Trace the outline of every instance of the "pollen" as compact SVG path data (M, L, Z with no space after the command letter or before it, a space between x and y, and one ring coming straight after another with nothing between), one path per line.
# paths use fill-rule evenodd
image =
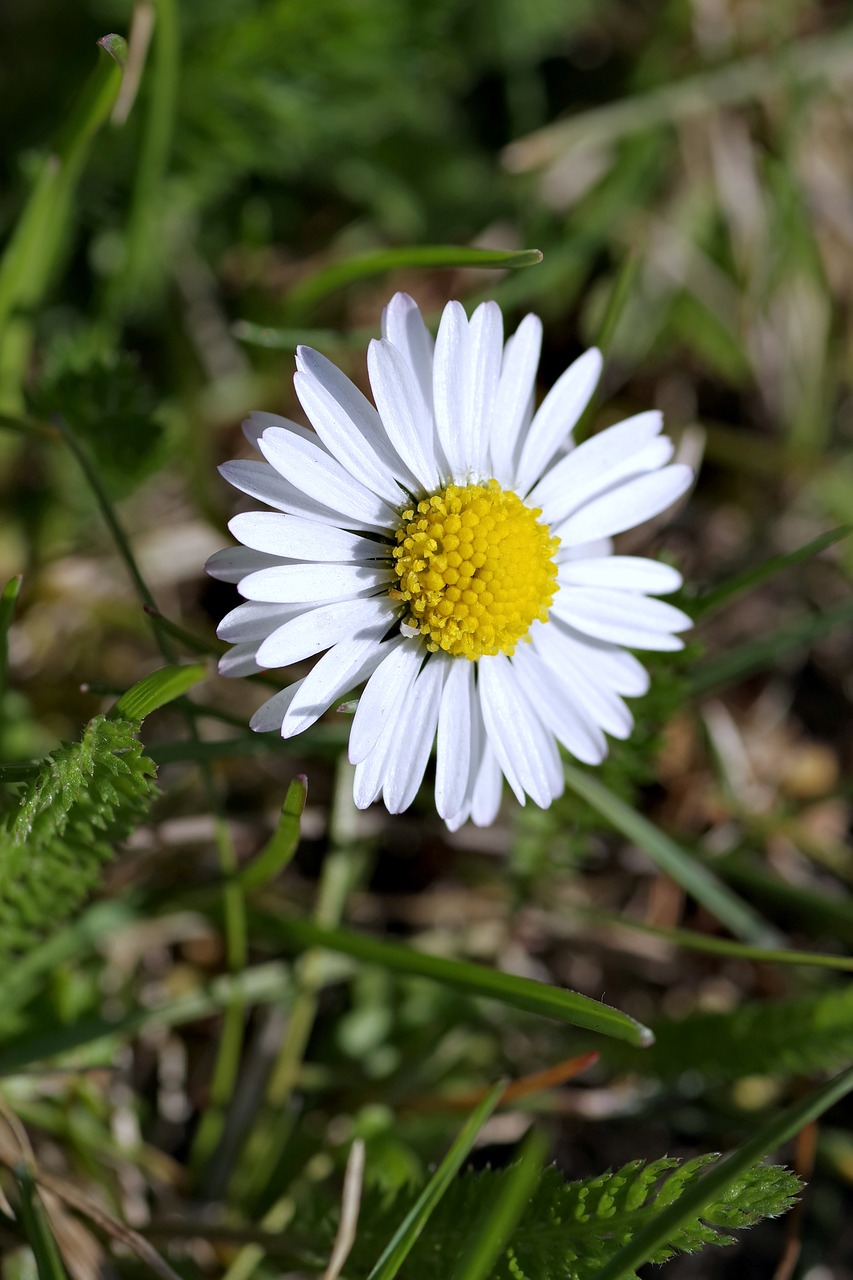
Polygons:
M424 635L428 649L474 660L500 653L512 654L518 641L526 638L534 619L545 621L557 588L556 553L560 542L540 520L541 509L528 507L515 493L502 489L493 478L482 485L450 486L403 511L393 554L398 581L390 593L409 607L404 623Z

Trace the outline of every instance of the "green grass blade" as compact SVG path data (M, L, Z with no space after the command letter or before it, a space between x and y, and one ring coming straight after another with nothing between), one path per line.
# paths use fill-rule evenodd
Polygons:
M565 774L568 786L598 812L617 830L644 850L657 866L707 909L737 937L756 946L778 946L781 941L780 935L691 853L685 850L653 824L622 801L600 782L589 774L567 764Z
M288 296L286 304L287 315L299 316L329 294L350 284L401 268L422 267L435 269L464 267L517 269L537 265L544 255L538 250L505 251L451 246L430 245L401 247L368 252L325 267L295 287Z
M689 684L690 693L698 696L706 694L712 690L732 684L758 671L773 667L781 656L801 648L807 649L837 626L853 624L853 601L847 600L821 613L814 613L796 620L776 633L751 641L720 657L701 664L694 671Z
M161 668L145 677L125 692L114 705L111 715L124 717L128 719L141 721L154 711L181 696L209 674L206 664L194 664L182 666L168 666Z
M685 1222L699 1215L704 1207L748 1170L819 1117L853 1088L853 1068L849 1068L821 1088L789 1107L762 1128L746 1143L712 1166L675 1201L652 1220L597 1273L597 1280L622 1280L629 1276L663 1245L674 1236Z
M67 1280L67 1274L61 1260L58 1245L49 1227L44 1209L31 1174L27 1168L22 1166L15 1170L19 1189L19 1207L22 1227L35 1259L39 1280Z
M853 533L853 525L842 525L823 534L792 552L771 557L761 564L746 570L707 592L691 605L691 610L695 620L702 618L728 604L739 595L754 588L787 569L812 558L828 547Z
M270 933L300 947L320 947L347 955L365 963L378 965L393 971L429 979L469 995L489 998L530 1013L548 1017L643 1047L653 1043L653 1032L629 1016L605 1004L577 993L472 963L440 957L341 928L324 928L308 920L284 920L265 915L264 921Z
M73 196L96 134L108 118L121 83L126 46L121 37L110 35L99 41L99 62L59 138L53 154L47 156L0 261L0 406L13 412L21 409L21 385L29 355L32 332L30 315L41 302L54 276L65 241L72 215Z
M254 890L271 880L290 862L296 851L300 837L300 821L307 798L307 778L300 774L288 787L277 828L271 839L253 860L243 869L238 877L244 891Z
M578 915L594 923L653 936L679 947L729 958L740 958L762 963L794 965L822 968L845 972L853 972L853 957L790 949L770 949L699 933L686 929L658 926L592 909L578 908Z
M478 1227L469 1247L453 1275L452 1280L489 1280L498 1257L510 1241L514 1229L522 1215L540 1179L548 1148L548 1140L540 1130L532 1129L525 1140L518 1162L514 1166L484 1220Z
M368 1280L393 1280L419 1237L432 1213L467 1158L481 1129L497 1105L506 1085L506 1081L499 1081L472 1112L444 1159L434 1173L368 1276Z

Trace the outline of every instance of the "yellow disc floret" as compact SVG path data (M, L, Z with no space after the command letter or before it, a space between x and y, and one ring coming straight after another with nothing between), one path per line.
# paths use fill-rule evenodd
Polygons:
M541 510L527 507L516 494L503 489L492 479L484 484L452 485L402 512L393 556L399 581L391 596L408 603L409 612L404 624L417 629L427 640L427 649L473 660L503 652L510 655L536 618L545 621L557 587L556 553L560 542L540 520Z

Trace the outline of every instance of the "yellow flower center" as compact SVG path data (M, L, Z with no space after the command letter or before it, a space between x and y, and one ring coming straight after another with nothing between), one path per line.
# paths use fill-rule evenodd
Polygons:
M527 507L516 494L502 489L493 478L483 485L449 486L402 513L394 556L399 583L390 594L410 606L405 622L427 638L427 649L473 660L503 652L510 655L536 618L545 621L556 590L557 567L555 557L560 542L538 518L542 510Z

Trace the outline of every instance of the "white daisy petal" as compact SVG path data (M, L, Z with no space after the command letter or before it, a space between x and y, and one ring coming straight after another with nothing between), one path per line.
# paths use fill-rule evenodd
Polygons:
M242 513L232 518L228 525L229 531L245 546L278 558L344 563L354 561L385 559L391 557L389 544L315 521L273 512L253 512ZM265 563L253 567L261 568L269 566Z
M478 680L483 716L487 733L503 772L514 791L529 794L540 807L547 807L555 796L561 793L563 786L562 772L553 736L541 724L522 693L509 659L503 653L481 659L478 665Z
M376 455L390 474L407 488L411 487L413 476L403 463L387 436L379 413L354 383L326 357L310 348L299 346L296 351L297 370L311 374L340 407L358 434L357 443L364 441L365 446Z
M580 559L594 559L610 556L613 552L614 546L613 539L608 538L594 540L586 543L573 544L569 546L564 543L558 548L556 559L559 565L566 561Z
M294 388L304 410L320 438L332 454L356 480L393 506L398 506L405 500L405 495L386 465L374 451L344 408L322 382L313 374L307 371L297 371L294 377ZM303 348L303 360L308 352ZM374 439L380 434L374 431Z
M372 597L329 604L307 611L287 622L271 634L258 649L257 660L263 668L285 667L321 652L347 637L359 638L386 620L389 628L395 619L387 597Z
M245 643L237 644L219 659L218 668L220 675L227 678L239 678L260 673L262 669L256 661L257 641L250 641Z
M403 713L404 703L399 701L392 709L376 744L365 759L355 765L353 794L356 806L362 810L377 800L382 791L387 762L395 744L395 732L397 724Z
M442 476L436 461L433 420L428 411L411 369L403 356L391 343L384 340L372 340L368 350L368 370L374 397L388 437L402 460L427 492L441 488Z
M401 637L382 642L383 627L381 623L374 631L357 640L345 639L326 652L300 684L300 691L281 720L281 735L286 738L294 736L312 725L335 701L370 677L391 650L403 642Z
M411 297L404 293L396 293L382 312L382 337L391 342L404 357L411 370L427 410L431 414L433 410L432 392L433 372L433 339L427 329L417 305Z
M471 818L475 825L483 827L491 825L496 819L501 802L503 783L503 775L494 750L490 742L486 739L480 759L471 802Z
M254 411L241 424L244 436L252 446L260 451L259 441L264 431L270 427L298 431L305 430L300 425L281 415L268 412Z
M519 645L511 660L523 691L543 723L575 758L587 764L598 764L607 754L606 740L597 725L579 711L576 702L569 697L561 682L555 681L553 671L531 646Z
M460 302L449 302L443 313L436 340L433 373L433 395L437 433L453 477L464 477L469 465L468 459L471 453L471 342L467 317Z
M693 482L693 470L684 464L674 464L663 469L630 480L590 502L553 531L562 540L568 542L585 541L622 532L642 523L664 511L683 495Z
M560 584L624 589L656 595L672 593L682 587L682 578L678 571L666 564L638 557L624 556L608 556L608 557L572 560L560 567L558 578Z
M211 577L219 581L237 583L248 573L280 563L279 557L264 554L245 546L225 548L211 555L204 565L205 572Z
M274 630L292 617L297 616L305 610L302 605L258 603L251 602L237 606L222 619L217 628L217 636L228 643L240 643L253 640L257 644Z
M393 567L364 564L297 563L266 568L249 575L239 583L239 592L249 600L273 602L278 600L311 605L329 601L347 599L375 593L382 588L387 589L396 578Z
M498 388L490 444L490 455L494 477L502 485L510 485L515 475L517 451L522 434L530 419L542 339L542 326L539 318L531 314L525 317L518 329L506 344Z
M443 686L453 660L442 655L433 655L426 662L419 673L403 705L394 730L394 740L389 753L383 784L383 798L390 813L402 813L413 801L422 782L436 730Z
M581 716L587 723L620 739L628 738L633 727L633 717L612 684L602 677L596 677L589 659L590 645L583 644L575 651L567 642L560 621L555 619L549 626L534 634L533 643L536 652L543 658L556 683L561 685L565 694Z
M349 738L349 759L354 764L359 764L373 751L385 728L406 698L426 655L426 649L422 642L416 641L400 646L390 652L367 683L357 706Z
M438 721L435 799L438 813L442 818L451 818L461 810L464 804L470 771L474 714L474 663L464 660L451 660L442 695Z
M562 620L555 617L546 625L537 622L531 630L531 637L534 648L545 656L549 663L566 682L571 683L572 673L578 669L593 683L610 688L619 695L635 697L644 695L648 690L650 682L648 673L636 657L621 647L594 638L574 629Z
M689 628L692 624L687 615L666 602L631 593L580 587L564 587L558 594L552 607L554 614L578 630L602 640L632 648L677 649L683 645L670 634Z
M518 493L526 493L535 483L560 446L565 444L591 397L600 377L602 366L602 355L593 347L572 363L546 396L534 417L526 436L522 449L514 486Z
M228 462L219 466L219 471L230 484L242 492L283 512L332 525L352 524L345 514L307 496L295 485L286 480L267 462L246 459Z
M344 524L357 522L359 527L381 531L393 527L397 519L396 511L350 475L341 464L310 440L304 439L292 432L270 427L264 434L259 443L266 459L282 476L319 502L323 502L345 513L349 519L338 522Z
M250 728L256 732L264 732L279 731L283 720L294 700L304 684L304 680L300 679L277 693L259 707L250 720Z
M530 504L542 508L544 519L551 525L559 523L597 494L609 488L623 477L662 465L668 458L656 463L657 452L647 456L651 460L644 464L642 454L650 445L654 445L663 427L662 414L650 410L608 428L587 440L553 466L528 495ZM657 449L671 450L671 443L667 440L656 444Z
M471 371L470 376L469 440L466 456L466 471L478 478L489 478L489 430L494 416L503 352L503 321L499 306L493 302L483 302L473 313L469 326Z

